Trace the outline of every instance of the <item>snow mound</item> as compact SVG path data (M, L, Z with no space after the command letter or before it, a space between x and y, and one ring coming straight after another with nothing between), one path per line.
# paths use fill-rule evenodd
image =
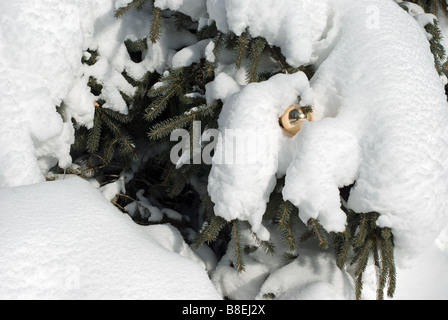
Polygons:
M352 275L336 266L334 254L332 252L319 249L318 244L312 241L301 243L300 253L298 259L290 259L286 258L283 250L277 250L271 254L267 254L261 247L244 255L244 272L238 272L233 265L234 248L231 244L212 273L211 279L221 295L230 299L241 300L257 299L262 300L268 299L285 300L327 299L336 300L353 300L355 296ZM284 243L282 235L275 230L275 225L270 224L266 226L271 233L271 240L274 248L281 248ZM240 232L241 240L250 246L257 244L248 225L244 226ZM297 235L306 230L306 226L297 219L294 225L294 230L297 230Z
M208 0L207 7L210 18L215 21L218 28L225 32L230 30L239 36L247 30L253 38L263 36L270 45L281 47L288 63L294 66L298 66L313 62L318 44L325 31L326 19L329 15L327 11L326 1L288 0L265 0L262 5L256 0L241 1L237 0Z
M317 217L328 231L343 231L345 222L345 215L340 209L338 188L355 182L348 200L348 207L357 212L377 212L382 213L377 225L392 228L399 259L420 252L433 243L447 222L448 134L446 127L448 119L448 108L443 84L434 68L434 60L429 48L425 32L413 18L393 2L375 1L334 1L334 11L338 13L333 22L339 35L328 58L322 63L311 81L315 99L313 104L316 116L322 120L307 124L295 138L299 152L287 171L285 187L283 191L284 198L299 206L302 221ZM373 6L380 18L378 25L366 25Z
M0 186L9 185L13 186L42 181L41 171L36 157L43 160L58 159L63 167L72 163L69 155L70 145L73 141L73 130L71 124L65 123L55 108L70 91L73 80L73 76L81 62L82 47L83 41L79 9L74 3L66 2L64 6L56 5L58 1L43 1L34 6L27 1L13 1L8 0L0 2L0 23L2 30L0 34L0 110L2 115L0 122ZM49 162L54 165L54 161Z
M337 0L323 2L327 19L324 26L316 25L316 30L325 30L316 41L312 36L314 60L317 70L309 84L303 74L276 76L263 83L248 85L226 99L219 121L220 129L223 134L222 143L218 143L216 155L219 162L224 154L233 152L234 146L224 134L225 129L247 129L262 137L271 134L279 138L277 147L257 155L256 165L214 163L209 180L209 192L215 204L215 213L229 220L238 218L249 221L260 238L266 239L270 236L260 222L269 196L275 184L275 178L286 174L283 197L298 207L300 217L305 224L310 218L317 218L327 231L344 232L347 217L341 209L339 188L355 183L348 200L348 207L359 213L376 212L382 213L377 225L392 228L395 238L397 262L400 262L422 251L433 243L447 222L448 176L448 110L443 81L436 72L426 33L415 19L392 1ZM297 102L297 95L302 95L302 105L311 104L314 110L313 122L305 122L298 134L287 140L278 125L278 118L289 105ZM227 14L227 25L232 26L238 17L250 30L259 26L257 21L237 16L234 10ZM298 1L295 13L300 17L300 11L311 5L312 1ZM276 44L283 48L289 44L288 35L283 35ZM268 30L262 29L259 34L269 39ZM294 34L295 28L289 28L284 32ZM255 147L247 152L263 149ZM318 22L310 20L311 25Z
M171 60L177 49L195 43L196 38L191 32L175 32L175 27L171 24L164 25L162 32L172 34L153 44L148 38L148 48L139 63L132 61L125 44L126 40L135 41L145 38L151 25L150 13L153 7L149 4L141 10L132 10L118 19L114 18L115 9L128 1L102 0L72 0L68 1L46 0L31 3L24 0L4 0L0 4L0 111L0 186L18 186L42 182L46 173L57 164L63 169L71 165L70 147L74 142L74 120L77 128L84 126L89 129L93 126L96 102L101 99L106 102L101 106L128 115L128 107L121 93L131 97L137 89L127 81L123 74L125 72L135 80L141 80L146 73L156 71L161 73L172 66ZM93 78L103 87L100 96L93 96L88 83ZM92 64L82 64L82 58L89 60L94 52L97 60ZM197 15L203 14L199 7L195 6Z
M435 245L427 247L427 250L412 260L412 264L397 270L397 287L394 295L393 300L448 300L448 278L445 276L448 265L448 258L446 250L444 251ZM367 268L363 277L364 281L363 290L363 299L368 300L374 300L376 297L376 280L377 282L376 268L372 262Z
M0 298L5 299L222 299L214 288L198 258L169 226L160 226L146 230L132 221L128 216L121 213L96 189L84 180L74 177L67 179L13 188L0 188L0 204L2 208L0 216Z
M274 294L276 299L283 300L350 300L354 299L354 292L353 281L350 275L346 271L339 269L336 265L333 253L310 251L305 250L304 256L273 272L262 286L257 298L260 299L267 293ZM296 276L300 273L300 277Z
M308 81L304 73L297 73L292 75L279 74L262 83L256 83L245 86L240 92L232 95L226 100L219 118L219 127L222 133L218 140L218 145L209 177L208 190L212 200L215 204L215 213L230 221L237 218L249 221L257 235L264 240L269 240L269 234L261 223L269 197L276 184L276 172L285 172L284 163L293 160L283 158L289 151L288 143L289 139L278 125L278 119L283 112L284 106L293 104L299 95L312 97Z

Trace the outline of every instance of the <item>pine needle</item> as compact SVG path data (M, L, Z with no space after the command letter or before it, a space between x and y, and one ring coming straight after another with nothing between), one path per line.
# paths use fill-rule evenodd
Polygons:
M260 37L255 39L251 42L251 47L249 52L250 66L247 76L247 80L250 82L254 82L258 81L257 67L258 67L261 58L265 48L267 45L267 41L263 38Z
M347 231L342 232L344 233L340 233L336 234L335 238L335 242L336 258L337 258L336 262L337 266L341 269L345 266L351 246L350 238Z
M234 245L234 265L236 268L238 272L242 272L245 270L242 252L241 245L240 233L239 224L238 220L234 220L231 222L232 226L232 241Z
M149 35L149 39L150 39L152 43L156 43L159 40L161 36L162 20L162 10L159 8L154 6L153 8L152 15L151 27Z
M196 249L200 247L204 242L208 244L215 241L221 231L229 222L224 219L224 218L217 216L213 216L209 222L204 225L198 236L195 241L195 245Z
M291 252L295 251L295 242L292 224L292 214L295 208L295 206L289 201L282 201L278 207L277 222L278 228L281 233Z
M248 33L247 31L243 33L237 38L236 44L234 48L236 57L235 58L235 65L237 69L241 69L240 68L242 64L245 53L248 47Z
M102 123L100 115L99 117L99 113L96 109L95 111L94 124L92 128L89 130L87 142L86 149L88 153L92 154L98 151L100 143L102 128Z
M328 249L329 246L327 237L326 232L322 226L317 219L311 218L308 221L308 225L312 227L314 234L317 238L320 246L325 249Z
M361 220L360 224L358 228L358 234L355 241L356 241L356 245L358 246L362 245L365 241L365 239L369 230L368 229L368 215L366 214L365 213L361 219Z

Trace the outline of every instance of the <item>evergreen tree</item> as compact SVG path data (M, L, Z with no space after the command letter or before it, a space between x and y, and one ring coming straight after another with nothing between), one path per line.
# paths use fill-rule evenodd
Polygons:
M133 203L142 204L136 198L138 189L150 187L152 191L163 195L157 198L164 204L171 205L189 193L195 193L200 200L194 211L191 222L178 227L184 228L192 223L198 226L198 236L193 241L197 248L204 243L212 245L220 240L233 252L233 267L239 272L245 272L245 257L259 248L271 254L282 249L287 257L295 259L299 256L300 245L309 239L315 239L322 251L334 250L337 267L345 269L348 261L354 268L356 298L362 298L363 275L369 260L373 259L378 274L377 299L383 299L385 288L389 297L394 295L396 283L393 230L379 227L375 223L381 213L356 213L341 205L347 216L347 229L341 233L329 233L322 227L317 219L310 219L304 234L297 234L298 210L292 203L283 200L280 191L284 182L281 178L276 189L272 194L264 218L276 226L278 233L284 238L284 247L276 248L272 242L259 240L254 233L254 243L243 243L247 239L240 234L247 228L247 223L239 220L228 221L214 214L213 205L206 191L207 179L211 165L185 164L178 168L169 161L169 153L174 143L169 138L174 129L185 128L193 136L194 121L200 120L203 129L217 128L217 121L223 104L221 100L207 101L205 97L206 85L215 79L215 74L221 60L231 57L234 69L246 71L246 84L263 81L279 73L292 73L303 71L311 80L315 68L311 65L295 67L288 64L280 48L271 45L262 37L252 37L247 30L239 36L231 32L223 33L213 24L201 26L183 13L160 9L151 0L134 0L116 11L117 19L131 10L140 10L146 6L152 6L151 25L146 38L127 42L129 53L137 56L146 49L148 43L156 43L169 34L164 34L164 25L175 23L179 29L195 33L198 41L208 40L213 46L213 59L203 58L191 64L170 69L162 74L147 74L144 79L133 79L125 74L126 79L139 89L133 97L122 95L131 111L127 116L101 107L106 103L99 98L95 107L95 119L93 129L80 128L77 132L75 147L98 159L103 166L109 166L118 153L125 168L138 157L134 137L141 138L142 128L148 129L146 133L152 144L165 146L155 157L148 160L135 173L135 178L129 182L133 194L126 196L123 206ZM431 36L429 40L437 71L442 74L446 71L444 63L446 56L441 40L441 33L436 19L423 27ZM444 1L422 1L416 0L411 2L418 4L428 13L436 13L438 7L445 9ZM94 95L99 96L103 87L92 77L90 84ZM133 207L132 216L144 216L138 206ZM95 64L95 51L84 63ZM341 190L341 203L345 203L342 195L346 190ZM207 143L201 143L201 149L207 148ZM407 10L406 3L400 2L401 6ZM190 148L191 159L195 148ZM265 298L270 298L273 294L268 293Z
M446 1L442 0L410 0L409 2L415 3L416 4L420 6L426 13L430 13L436 15L436 14L440 9L446 12Z

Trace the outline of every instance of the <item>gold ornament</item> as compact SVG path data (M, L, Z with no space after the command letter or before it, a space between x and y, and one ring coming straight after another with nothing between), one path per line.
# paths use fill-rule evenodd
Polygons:
M293 135L295 135L300 129L304 120L312 121L312 112L309 107L299 107L292 105L288 107L280 118L279 121L280 126L284 128L284 130Z

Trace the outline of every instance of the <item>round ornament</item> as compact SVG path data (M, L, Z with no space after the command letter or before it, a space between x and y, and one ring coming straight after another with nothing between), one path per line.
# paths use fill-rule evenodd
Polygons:
M312 112L307 112L307 108L303 107L299 107L292 105L288 107L280 118L279 121L280 126L284 128L284 130L293 135L295 135L300 129L304 120L312 121Z

